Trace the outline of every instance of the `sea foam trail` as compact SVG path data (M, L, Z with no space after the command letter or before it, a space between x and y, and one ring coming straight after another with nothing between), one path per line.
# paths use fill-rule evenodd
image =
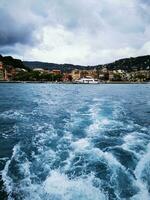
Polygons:
M99 200L105 200L107 199L106 195L102 193L99 189L93 186L91 177L89 177L86 179L80 178L72 180L68 179L69 178L65 175L57 171L52 171L51 174L43 184L44 184L45 191L48 193L51 199L56 199L69 200L73 199L94 200L92 199Z
M141 200L142 197L145 200L149 200L149 154L149 128L139 123L137 119L128 114L128 109L124 106L128 103L123 98L119 99L121 93L119 89L119 96L111 98L105 93L104 97L100 93L95 93L96 87L93 92L89 88L87 93L92 92L90 96L84 93L81 94L80 90L71 88L69 92L65 87L56 86L56 94L45 85L46 91L41 88L38 94L33 91L32 95L34 108L32 112L20 111L21 115L20 121L17 114L6 112L0 117L7 119L12 117L16 121L17 131L20 132L19 137L19 142L15 145L11 158L7 161L4 169L2 172L2 176L9 200L27 200L31 199L36 200L103 200ZM70 106L72 109L70 113Z
M93 141L93 137L98 137L100 132L104 130L112 123L114 123L114 119L107 119L100 115L100 109L99 112L95 112L95 104L94 109L90 109L91 115L89 115L93 121L90 125L85 128L85 133L82 137L78 139L76 135L71 136L68 142L68 137L64 134L63 138L59 138L57 131L51 127L47 128L52 130L49 138L49 132L45 133L39 135L39 137L35 136L33 142L36 141L34 145L38 145L38 154L35 158L36 163L40 161L40 154L44 156L44 154L47 155L47 144L49 139L54 140L57 140L58 149L55 151L49 149L48 154L55 154L50 156L51 160L53 156L54 163L58 159L59 155L59 150L63 150L61 146L65 148L62 142L67 142L69 153L72 157L68 157L70 165L64 167L65 171L63 172L55 171L51 171L50 174L43 183L42 189L40 189L40 193L38 195L39 198L43 197L50 199L94 199L102 199L107 198L101 191L100 193L100 188L94 187L93 184L96 177L90 178L90 174L86 178L88 165L97 165L98 162L103 163L107 166L107 170L109 170L111 174L108 180L113 184L114 180L118 185L114 185L114 195L119 198L119 193L122 192L119 183L120 180L117 177L117 173L119 172L131 182L131 180L127 178L130 174L127 173L125 167L120 164L116 159L111 152L104 152L97 148L94 148L92 141ZM3 176L6 181L5 183L8 190L10 194L10 199L16 194L13 194L23 190L25 193L22 198L25 198L26 190L29 190L29 186L34 189L30 190L28 198L33 198L34 190L38 191L38 188L41 186L32 183L31 179L33 175L30 174L30 170L29 163L26 157L24 162L20 160L22 158L21 154L22 154L20 147L16 145L11 161L19 161L19 171L24 177L20 182L21 188L17 188L10 177L7 180L5 172ZM84 163L84 167L81 165L85 169L80 177L76 173L77 168L80 167L80 161L82 162L82 159L87 161L85 165ZM39 132L44 131L46 124L42 127L36 128ZM80 117L77 122L75 113L75 124L77 125L81 123L82 119L80 121ZM71 170L72 172L71 178L70 180L66 174ZM10 164L10 160L5 167L7 171ZM74 161L79 156L80 159L75 164ZM92 169L90 173L98 173ZM102 180L103 184L106 184L104 179ZM46 156L44 161L49 158ZM99 180L99 186L102 184ZM64 187L60 184L58 183L63 183ZM94 193L94 197L90 195ZM118 127L119 123L116 123ZM131 183L130 187L133 187ZM14 192L11 194L11 190ZM44 144L44 149L42 147ZM107 187L112 187L108 185ZM91 135L88 133L91 132ZM50 172L49 165L48 167ZM145 191L145 188L142 190ZM71 147L73 149L69 149ZM63 171L63 167L61 170Z

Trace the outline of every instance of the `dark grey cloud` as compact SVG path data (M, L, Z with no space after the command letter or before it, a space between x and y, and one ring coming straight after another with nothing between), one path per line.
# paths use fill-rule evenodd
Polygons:
M150 8L150 3L145 0L12 0L0 0L0 52L6 54L7 53L20 56L22 53L23 59L43 60L51 62L57 62L61 63L65 62L69 62L81 64L93 64L109 62L122 57L133 56L150 53L150 16L149 12Z
M0 54L5 55L14 55L18 57L18 56L21 57L22 57L22 53L23 54L25 49L21 47L23 46L21 44L20 46L18 42L17 44L12 45L8 44L10 45L3 45L5 46L0 45ZM20 50L21 48L21 52Z
M46 19L47 15L42 14L46 11L41 12L41 8L39 3L43 3L42 2L41 0L34 1L36 0L0 0L0 54L9 55L20 57L24 57L24 53L28 51L30 52L32 48L39 44L42 40L41 36L40 35L40 31L46 22ZM38 9L36 11L36 4Z
M30 26L25 26L17 23L17 21L16 21L9 16L9 14L5 13L1 10L0 11L0 19L1 23L0 28L0 46L11 45L13 45L17 43L25 44L29 43L30 45L33 41L34 43L33 35L33 31Z

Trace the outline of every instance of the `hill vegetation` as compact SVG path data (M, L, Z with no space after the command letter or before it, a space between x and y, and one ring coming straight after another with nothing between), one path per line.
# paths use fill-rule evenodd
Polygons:
M87 66L76 65L68 64L59 64L43 62L31 61L33 62L27 61L25 61L23 62L25 66L29 67L31 69L37 68L37 67L45 69L53 70L54 69L58 69L62 71L63 72L70 72L75 69L85 70L92 69L97 68L95 69L100 69L104 67L108 68L110 71L110 69L114 70L118 70L119 69L124 70L129 72L137 70L150 70L150 55L146 55L148 56L143 56L132 58L134 57L129 58L121 59L111 63L103 65Z
M3 62L4 65L7 66L14 66L12 67L17 68L26 69L27 71L31 69L30 68L24 64L21 60L13 58L14 57L8 56L4 56L0 55L0 61Z
M143 56L132 58L134 57L129 58L121 59L114 62L106 65L106 66L110 71L110 69L117 70L119 69L127 71L133 71L138 70L136 71L143 70L150 70L150 55L146 55L148 56Z
M18 59L16 59L10 56L4 56L0 55L0 62L1 60L4 64L5 65L9 65L14 67L15 68L22 68L27 70L28 71L29 71L35 68L39 68L51 70L57 69L62 71L63 72L70 72L75 69L84 70L100 69L104 67L105 67L109 70L120 70L118 69L124 70L128 72L134 71L145 70L150 70L150 55L137 57L133 58L134 57L129 58L121 59L111 63L103 65L87 66L78 65L68 64L60 64L43 62L33 61L32 62L28 61L22 61Z

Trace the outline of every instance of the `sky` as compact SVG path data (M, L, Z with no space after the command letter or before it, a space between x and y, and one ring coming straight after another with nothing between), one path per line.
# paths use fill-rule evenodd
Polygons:
M0 0L0 54L5 55L10 55L23 60L32 60L59 63L67 63L87 65L105 64L121 58L131 57L150 54L150 0L12 0Z

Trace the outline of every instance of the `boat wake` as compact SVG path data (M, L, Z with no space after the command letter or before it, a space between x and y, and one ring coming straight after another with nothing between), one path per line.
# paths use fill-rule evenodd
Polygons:
M105 98L91 98L90 100L86 99L82 99L72 107L72 112L68 107L72 100L62 107L54 104L51 107L46 107L46 102L40 101L38 107L30 113L21 113L22 119L24 116L26 122L23 126L20 121L18 125L22 132L22 136L18 143L14 147L11 159L7 161L4 169L2 172L2 177L9 200L30 200L78 200L134 200L150 200L150 136L149 127L143 126L136 121L131 115L127 115L129 111L124 107L124 100L120 101L112 100ZM19 116L15 112L15 116ZM47 99L47 106L49 101Z

